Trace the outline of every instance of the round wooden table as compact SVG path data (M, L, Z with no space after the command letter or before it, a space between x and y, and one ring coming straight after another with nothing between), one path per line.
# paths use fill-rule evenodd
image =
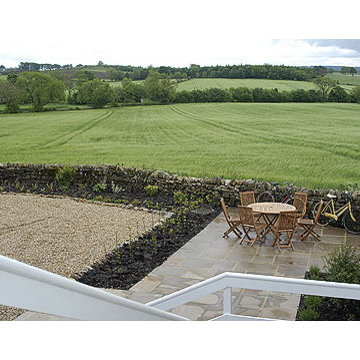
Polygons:
M262 215L267 225L264 229L264 237L271 230L271 226L275 224L279 216L281 211L296 211L296 207L292 205L283 203L271 202L265 202L261 203L257 203L249 204L248 207L252 208L255 213Z

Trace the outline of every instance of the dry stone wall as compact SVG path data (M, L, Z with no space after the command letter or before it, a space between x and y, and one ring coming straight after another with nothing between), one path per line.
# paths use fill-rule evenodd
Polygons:
M162 194L170 196L177 191L216 202L223 196L228 205L233 206L240 204L239 196L240 192L254 190L256 195L264 191L272 189L272 185L268 182L264 181L255 181L250 179L244 180L230 180L219 178L199 178L180 176L168 173L160 170L156 171L137 168L128 168L121 166L102 165L98 166L92 165L71 166L75 171L74 183L92 186L98 183L106 183L110 186L113 183L130 192L143 191L144 187L148 185L156 185ZM6 191L8 184L21 184L25 182L41 186L56 182L56 172L65 165L50 165L6 163L0 165L0 186L2 191ZM338 205L345 203L346 199L345 191L330 189L321 189L311 190L294 186L293 191L299 191L308 193L308 208L311 209L313 204L322 199L326 199L326 194L331 193L337 196ZM352 194L356 203L360 205L360 191ZM286 187L277 186L278 193L286 193Z

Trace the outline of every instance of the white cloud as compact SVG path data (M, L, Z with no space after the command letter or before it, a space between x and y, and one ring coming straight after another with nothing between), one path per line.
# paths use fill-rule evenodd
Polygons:
M23 1L3 3L1 9L3 14L14 14L14 16L2 16L0 24L0 64L7 66L16 66L21 61L29 61L68 64L94 64L101 60L108 64L161 65L188 66L191 62L203 65L251 63L256 64L270 63L277 64L305 65L332 64L360 65L359 53L336 46L321 46L302 40L286 40L274 41L266 39L287 37L300 38L308 37L311 28L308 24L317 24L318 28L312 31L314 37L318 37L326 31L331 36L336 27L322 26L322 21L331 22L327 15L332 7L328 0L324 8L322 1L314 2L306 0L295 10L289 8L288 2L281 0L252 2L251 4L233 0L193 0L173 1L156 0L120 1L104 0L100 2L91 0L85 1L63 0L58 6L43 0ZM351 27L356 11L347 14L347 28L353 35L357 34ZM320 9L322 17L318 16Z

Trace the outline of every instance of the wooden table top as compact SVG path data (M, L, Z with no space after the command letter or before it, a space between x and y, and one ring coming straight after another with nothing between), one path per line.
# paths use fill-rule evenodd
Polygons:
M281 211L295 211L296 209L293 205L281 203L273 202L265 202L261 203L257 203L249 204L248 207L251 207L255 213L256 212L266 214L270 214L279 215Z

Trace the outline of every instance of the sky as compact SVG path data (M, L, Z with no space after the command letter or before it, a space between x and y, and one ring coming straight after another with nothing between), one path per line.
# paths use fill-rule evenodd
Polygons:
M58 3L41 0L2 2L0 28L0 65L7 67L17 66L22 61L63 64L97 64L100 60L107 64L169 66L189 66L192 62L200 65L253 64L280 64L302 66L323 65L360 66L360 28L358 24L360 6L357 1L343 0L340 7L338 2L318 0L304 0L300 3L280 0L250 2L239 0L191 0L139 0L135 1L109 0L98 1L90 0L64 0Z

